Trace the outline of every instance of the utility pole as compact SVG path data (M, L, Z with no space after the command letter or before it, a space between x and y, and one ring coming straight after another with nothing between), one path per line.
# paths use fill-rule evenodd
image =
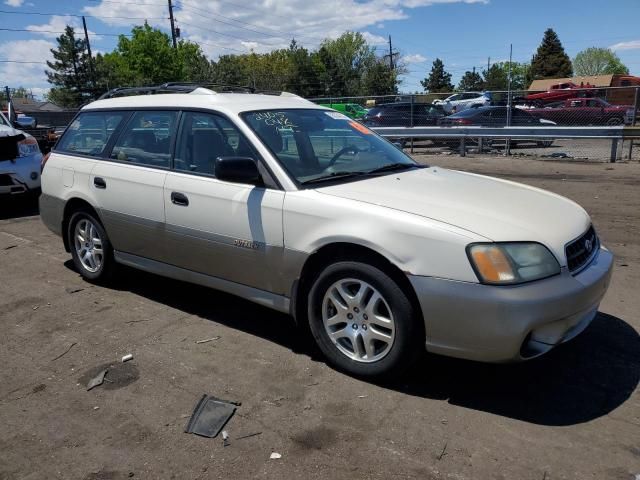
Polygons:
M487 72L489 71L490 67L490 57L488 57L487 66Z
M96 84L96 80L95 75L92 54L91 47L87 29L85 17L82 16L83 27L89 60L89 67L91 80L95 89Z
M172 36L173 48L177 48L177 44L175 26L174 22L173 9L172 0L168 0L169 17L171 26L171 32Z
M389 34L389 55L390 69L393 70L394 68L393 58L393 54L391 37Z
M10 91L9 86L5 86L5 91L7 103L7 108L8 118L9 122L13 124L15 120L15 114L12 103Z

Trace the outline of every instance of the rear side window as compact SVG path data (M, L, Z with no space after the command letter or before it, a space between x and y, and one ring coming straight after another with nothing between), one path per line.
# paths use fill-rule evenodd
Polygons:
M77 153L94 156L101 156L110 138L128 113L126 112L88 112L86 113L80 113L67 129L65 133L57 145L56 150L69 153Z
M171 139L176 127L177 111L139 111L134 114L122 131L111 152L110 158L120 161L166 168L170 167L171 147Z

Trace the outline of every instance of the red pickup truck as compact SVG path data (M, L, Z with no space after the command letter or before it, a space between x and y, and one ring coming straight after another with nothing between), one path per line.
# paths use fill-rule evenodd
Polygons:
M530 94L524 97L524 100L528 103L541 106L545 104L566 100L578 97L592 97L596 94L596 90L592 84L580 85L570 82L553 84L548 91Z
M529 113L537 117L553 121L560 125L620 125L631 122L633 115L633 107L630 105L613 105L599 98L572 98L556 105L543 108L538 108L524 109Z

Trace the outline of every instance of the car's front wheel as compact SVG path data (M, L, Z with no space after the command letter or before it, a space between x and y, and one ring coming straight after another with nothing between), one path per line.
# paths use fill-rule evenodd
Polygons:
M114 266L113 252L109 239L102 225L91 211L81 210L74 213L70 219L68 229L68 244L70 248L74 264L79 273L87 280L97 282L108 279Z
M424 334L408 296L386 272L375 266L359 262L344 261L332 264L322 271L310 291L308 301L308 316L313 337L330 364L339 369L355 375L366 377L381 377L400 372L410 365L424 346Z

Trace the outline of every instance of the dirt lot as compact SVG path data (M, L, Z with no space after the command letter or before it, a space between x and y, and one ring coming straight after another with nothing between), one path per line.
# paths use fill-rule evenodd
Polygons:
M477 157L430 157L427 161L450 167L485 173L540 186L575 199L591 213L602 240L616 255L616 269L610 290L594 323L582 336L539 360L517 365L485 365L426 355L412 373L391 384L376 385L351 378L327 368L304 340L300 339L290 318L224 294L130 270L111 288L92 286L79 279L59 239L44 228L32 206L2 200L0 218L0 364L0 479L148 479L265 478L284 479L371 478L548 480L563 479L637 479L640 472L640 294L640 166L636 164L583 164ZM228 425L231 445L183 433L187 418L203 392L243 403ZM108 383L87 393L87 380L104 366L109 366ZM131 352L135 360L122 364L118 359ZM271 452L283 454L281 459L269 460ZM196 341L219 337L206 343Z

